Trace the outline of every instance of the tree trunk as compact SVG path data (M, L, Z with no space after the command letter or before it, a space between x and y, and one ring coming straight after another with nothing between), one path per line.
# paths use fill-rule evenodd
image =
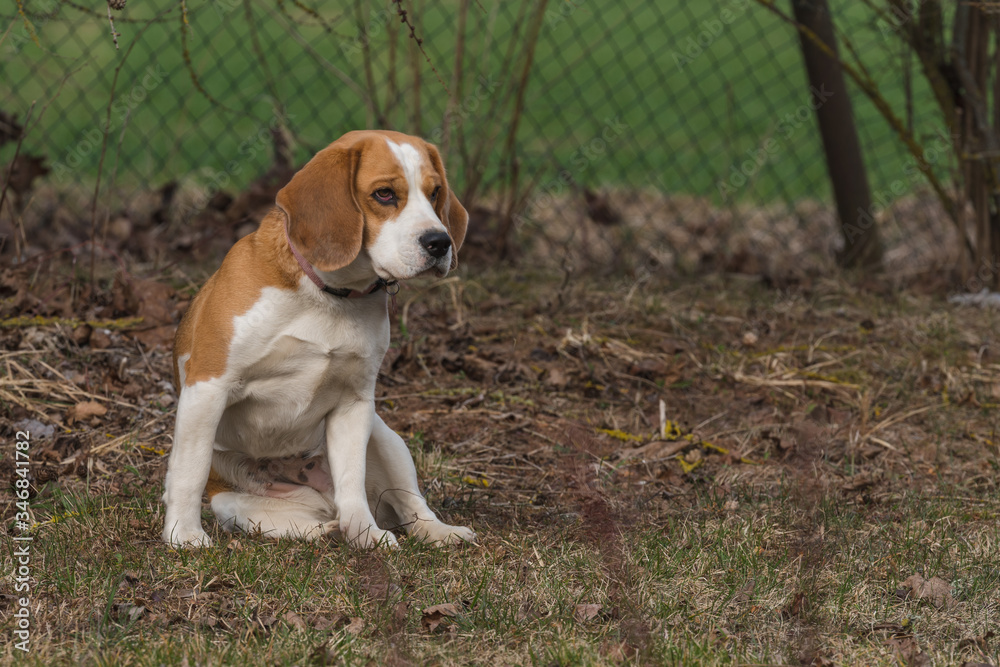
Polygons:
M815 109L845 244L837 260L841 266L868 270L881 268L883 249L878 227L872 213L870 192L848 92L839 62L832 20L827 0L791 0L794 17L806 30L799 30L804 60L809 79L812 105Z

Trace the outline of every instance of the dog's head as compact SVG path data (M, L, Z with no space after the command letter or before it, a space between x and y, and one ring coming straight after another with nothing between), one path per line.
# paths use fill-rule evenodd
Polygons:
M432 270L441 277L457 265L457 253L465 238L468 214L450 188L439 152L434 146L419 138L390 131L355 131L346 134L321 151L297 173L277 195L276 204L286 214L289 237L308 262L321 271L334 271L350 264L363 252L367 252L376 275L387 280L407 279Z

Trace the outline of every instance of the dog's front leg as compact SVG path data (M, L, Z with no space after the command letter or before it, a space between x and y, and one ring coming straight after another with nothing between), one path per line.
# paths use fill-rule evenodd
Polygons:
M175 547L194 546L211 546L212 540L203 529L201 521L201 500L210 471L215 437L218 425L226 406L226 392L220 381L208 380L183 388L178 404L174 441L169 459L163 498L166 508L162 540Z
M337 510L341 533L350 544L366 548L378 545L395 546L398 542L392 533L378 528L367 501L365 488L367 448L372 432L375 417L374 400L360 400L339 406L327 417L326 428L327 450L333 485L334 503Z

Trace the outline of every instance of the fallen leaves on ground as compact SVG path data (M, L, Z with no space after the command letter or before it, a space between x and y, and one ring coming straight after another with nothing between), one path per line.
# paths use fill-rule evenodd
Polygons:
M949 583L937 577L926 579L915 573L903 581L904 590L908 588L910 593L918 599L927 599L935 608L949 610L954 608L957 604L956 600L952 596Z
M885 645L891 647L902 662L909 667L925 667L931 664L931 660L927 653L921 651L913 635L891 637L885 641Z
M574 618L579 622L586 622L595 619L600 613L602 609L602 606L598 604L576 604L574 611Z
M458 606L450 602L429 607L424 609L421 621L421 625L424 630L431 633L447 631L454 627L454 622L450 620L458 615L459 611Z
M107 408L100 404L94 401L87 401L78 403L70 408L67 414L66 421L67 425L71 425L77 421L86 421L96 417L101 417L107 414Z

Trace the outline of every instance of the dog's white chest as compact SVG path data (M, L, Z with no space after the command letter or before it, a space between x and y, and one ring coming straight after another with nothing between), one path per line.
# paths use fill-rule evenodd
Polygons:
M256 458L270 458L315 452L325 445L325 417L341 403L372 399L378 369L388 344L388 324L384 309L384 300L373 297L373 303L337 303L334 308L302 308L301 300L280 295L269 295L242 317L237 319L230 367L239 370L226 379L229 386L227 406L219 425L216 440L217 447L243 452Z

